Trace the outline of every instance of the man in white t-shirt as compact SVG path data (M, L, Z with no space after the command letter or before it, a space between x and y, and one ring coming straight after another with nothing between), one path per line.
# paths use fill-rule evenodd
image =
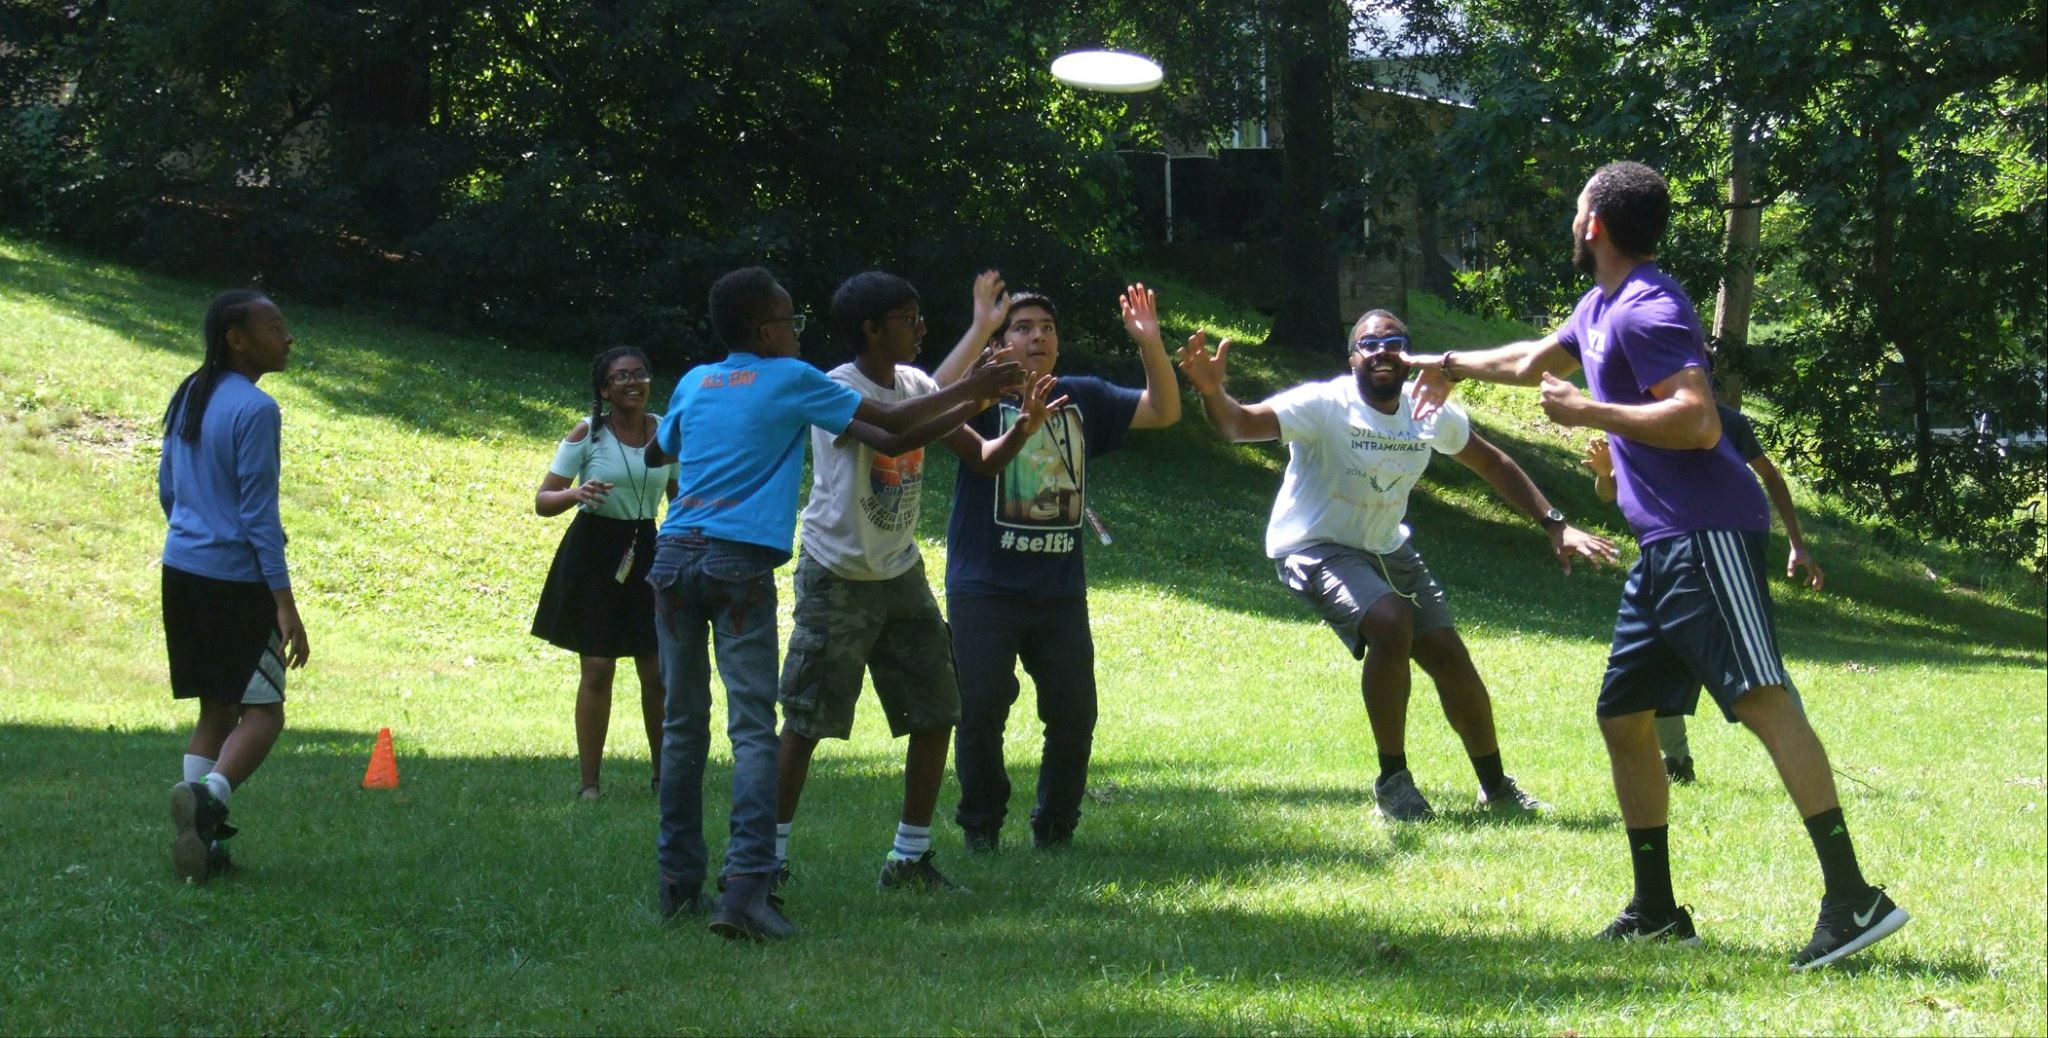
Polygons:
M893 434L855 419L840 438L818 429L812 432L813 482L802 522L793 626L779 692L784 719L778 758L777 878L786 876L789 838L814 751L821 738L848 738L865 673L870 675L894 736L907 738L904 800L896 834L877 883L882 890L959 891L934 865L929 829L960 704L948 629L930 588L915 537L929 432ZM831 334L856 357L827 374L870 399L891 403L940 391L930 375L910 365L920 349L926 328L915 287L896 275L873 271L851 277L834 292ZM961 424L980 409L966 406L943 422L943 439L967 467L998 473L1062 402L1044 400L1053 380L1042 377L1025 388L1018 424L990 441ZM974 282L975 316L962 341L983 344L1002 326L1008 306L1001 279L991 270Z
M1224 391L1226 339L1211 353L1199 333L1180 354L1179 365L1200 397L1211 426L1232 443L1281 439L1289 448L1288 466L1269 521L1265 546L1284 584L1318 611L1363 665L1362 692L1381 763L1374 793L1379 814L1398 821L1420 821L1434 816L1407 767L1404 739L1412 657L1430 677L1480 779L1479 809L1539 812L1547 807L1503 772L1488 693L1455 629L1441 586L1431 576L1404 523L1408 495L1435 453L1447 454L1483 477L1502 498L1546 527L1555 556L1568 574L1574 555L1602 562L1615 559L1614 545L1570 526L1514 461L1472 430L1465 412L1451 404L1417 421L1400 352L1410 345L1404 324L1385 310L1365 313L1353 327L1349 375L1294 387L1261 403L1241 404Z

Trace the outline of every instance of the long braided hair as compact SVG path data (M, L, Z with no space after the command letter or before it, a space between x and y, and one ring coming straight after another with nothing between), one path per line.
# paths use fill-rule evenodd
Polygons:
M603 392L608 384L609 369L618 360L624 358L637 359L650 373L653 367L642 350L629 346L617 346L595 355L591 372L592 401L590 421L591 434L594 438L607 421Z
M234 289L219 293L209 304L203 323L204 357L201 366L183 380L171 398L164 415L164 430L166 437L174 432L187 443L196 443L206 410L221 375L231 370L228 331L244 322L255 304L270 302L266 294L250 289Z

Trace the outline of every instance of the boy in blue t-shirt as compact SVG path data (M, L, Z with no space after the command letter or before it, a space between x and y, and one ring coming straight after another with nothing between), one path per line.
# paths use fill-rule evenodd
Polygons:
M1019 660L1034 680L1044 739L1032 828L1036 847L1061 847L1071 842L1085 788L1098 707L1082 554L1086 480L1089 462L1119 447L1129 429L1169 427L1181 416L1178 384L1162 342L1153 292L1134 284L1120 298L1125 329L1139 349L1147 384L1139 391L1087 376L1060 376L1046 395L1067 398L997 476L984 475L964 463L957 476L949 524L946 586L961 704L954 751L962 796L955 816L970 852L996 851L1011 789L1003 761L1003 730L1020 688L1014 671ZM1033 379L1051 374L1059 349L1055 307L1043 294L1013 294L1005 323L992 342L997 357L1019 361ZM968 423L986 440L1000 436L1024 417L1016 402L1006 401ZM933 374L941 385L962 377L978 354L964 341Z
M657 849L663 917L705 907L701 887L707 872L702 826L702 783L709 746L709 666L705 635L714 635L720 673L728 693L728 731L734 758L731 834L710 929L730 938L772 939L796 932L771 898L775 869L777 643L773 570L791 557L804 438L811 427L862 437L882 431L932 436L982 409L1022 375L1016 363L989 369L940 393L892 404L870 400L799 359L798 335L805 323L787 293L764 267L750 267L725 275L711 289L708 311L715 333L730 353L722 362L697 366L681 379L656 436L660 449L678 463L678 490L667 513L648 580L656 590L657 632L666 695L660 783L661 821Z

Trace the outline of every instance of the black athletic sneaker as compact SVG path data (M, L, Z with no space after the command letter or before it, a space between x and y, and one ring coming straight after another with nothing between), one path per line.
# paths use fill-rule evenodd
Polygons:
M226 829L229 836L233 834L232 827L226 826L228 807L214 797L203 781L173 785L168 799L173 828L172 859L177 876L189 882L203 885L211 876L212 848L223 835L221 830Z
M916 859L891 859L886 862L878 878L877 887L881 891L904 890L927 893L946 893L968 894L972 891L946 878L932 863L934 853L928 850Z
M1000 851L1000 827L963 827L963 833L966 849L972 854L992 854Z
M1672 783L1690 785L1696 781L1693 757L1688 756L1680 758L1666 757L1664 762L1668 780Z
M1477 795L1476 806L1480 810L1506 816L1531 816L1540 815L1551 810L1550 805L1522 789L1512 776L1504 776L1499 785L1490 791L1482 785Z
M1666 941L1689 946L1700 942L1687 906L1676 906L1667 913L1650 914L1643 911L1633 899L1614 921L1598 935L1598 939L1631 942Z
M222 839L216 839L208 845L208 871L215 878L234 871L236 867Z
M1046 851L1063 850L1072 846L1076 827L1052 825L1043 826L1034 821L1032 827L1034 849Z
M1794 955L1790 965L1796 970L1804 970L1827 965L1870 946L1901 928L1911 917L1890 899L1881 885L1855 895L1836 898L1823 898L1817 923L1810 941L1806 947Z

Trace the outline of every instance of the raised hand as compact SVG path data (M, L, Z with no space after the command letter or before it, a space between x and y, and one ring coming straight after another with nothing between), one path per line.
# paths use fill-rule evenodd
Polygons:
M1594 437L1586 446L1582 464L1590 469L1597 477L1613 478L1613 465L1609 441L1604 437Z
M1152 345L1164 350L1162 336L1156 308L1156 293L1141 284L1129 285L1120 298L1120 309L1125 329L1130 338L1141 347Z
M1554 554L1565 574L1570 575L1574 556L1581 557L1598 564L1613 564L1618 556L1618 550L1611 541L1580 530L1568 524L1561 524L1551 534Z
M966 378L973 387L971 396L991 404L1006 391L1025 382L1030 374L1018 363L1007 361L985 363Z
M1178 366L1199 395L1209 395L1222 389L1226 371L1225 355L1232 342L1227 338L1219 342L1213 354L1206 348L1207 340L1206 330L1197 330L1188 340L1177 356Z
M982 272L974 281L972 292L975 326L992 331L1003 324L1009 307L1009 298L1004 280L998 271L993 269Z
M1419 421L1427 418L1442 408L1453 392L1453 383L1442 371L1442 354L1410 354L1404 351L1401 355L1402 361L1418 372L1413 395L1413 417Z
M1070 397L1063 395L1048 402L1047 397L1056 381L1053 376L1043 375L1031 380L1026 386L1022 399L1021 413L1017 424L1023 427L1024 435L1029 436L1043 426L1051 414L1068 403Z

